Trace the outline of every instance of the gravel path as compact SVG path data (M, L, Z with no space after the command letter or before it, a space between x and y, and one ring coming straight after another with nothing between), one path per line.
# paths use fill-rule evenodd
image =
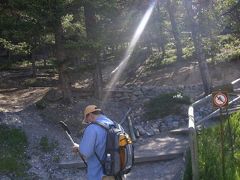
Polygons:
M132 170L127 176L127 180L172 180L179 180L181 179L184 168L184 163L183 158L178 158L173 160L164 162L158 162L143 164L138 165L134 166Z
M36 92L36 88L32 89L33 93L25 91L21 91L28 94L29 102L26 98L24 101L16 101L13 110L12 108L8 109L7 107L6 94L0 94L0 105L5 103L4 111L0 112L0 124L6 124L13 127L22 128L25 132L28 138L29 145L27 149L28 160L32 167L28 171L30 179L43 180L53 179L60 180L69 180L86 179L86 170L76 168L66 169L60 168L58 164L63 161L77 161L81 160L78 156L74 156L71 150L71 144L63 131L57 122L59 121L49 121L45 120L40 116L39 111L34 104L40 97L39 96L32 97ZM127 180L146 179L153 180L157 179L176 180L181 178L180 174L183 172L184 162L182 158L172 160L164 162L165 161L143 164L136 164L130 174L127 175ZM156 147L163 151L167 151L176 146L182 140L166 136L164 142L161 136L159 137L152 137L147 140L143 138L139 139L136 144L136 148L140 153L144 153L147 150ZM56 146L51 152L44 152L41 148L40 142L44 136L48 139L49 144L56 144ZM72 136L75 140L79 138L80 133L74 132ZM17 106L18 102L25 102L21 106ZM45 93L45 89L40 89L43 94ZM152 141L146 146L144 145L148 142L146 141ZM25 98L27 96L23 95L19 97ZM7 93L7 97L11 97L11 95ZM152 154L158 151L153 151ZM169 141L171 145L168 145Z
M58 170L57 164L59 160L75 158L72 154L71 149L71 145L65 137L64 132L60 128L59 124L56 124L49 122L44 121L39 115L35 107L31 106L24 110L19 112L15 112L1 113L0 116L0 122L14 127L22 128L25 132L28 138L28 146L27 151L29 159L29 163L31 164L31 167L28 172L38 179L48 179L55 175ZM55 148L50 152L44 152L41 148L40 142L43 137L47 137L49 144L57 144Z
M81 179L86 179L86 174L85 170L73 168L71 169L63 169L58 167L58 161L73 160L77 161L80 160L78 156L74 156L71 151L71 145L64 133L60 128L58 124L56 124L42 120L34 106L31 106L24 110L19 112L5 113L0 113L0 122L12 126L19 127L23 128L28 138L29 142L28 152L29 160L31 167L28 172L31 174L32 179L57 179L61 180L66 179L70 180ZM178 174L182 172L184 166L184 162L182 158L178 158L170 161L141 164L136 165L131 172L127 177L128 180L139 179L149 179L154 180L169 179L175 180L180 179ZM49 140L49 142L58 142L58 146L52 152L48 153L44 153L40 148L39 143L42 137L47 137ZM166 150L172 147L166 145L166 142L164 142L159 138L152 143L152 148L158 145L161 150ZM146 151L149 147L144 146L146 139L142 139L137 142L136 146L139 152L144 152L143 147L146 147ZM175 138L167 137L166 141L172 142L171 145L176 144Z

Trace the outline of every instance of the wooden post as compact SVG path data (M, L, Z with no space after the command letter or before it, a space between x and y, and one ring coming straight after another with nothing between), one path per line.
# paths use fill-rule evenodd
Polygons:
M190 141L190 146L191 154L192 168L193 180L197 180L199 179L198 164L198 160L197 145L196 132L194 128L189 128L190 135L189 133Z
M134 131L132 122L130 116L127 116L129 128L131 137L133 142L135 142L136 141L136 137Z
M193 106L190 106L188 111L189 119L189 132L190 148L191 154L192 170L193 180L199 180L199 175L198 160L197 145L197 141L195 125L194 120L194 111Z

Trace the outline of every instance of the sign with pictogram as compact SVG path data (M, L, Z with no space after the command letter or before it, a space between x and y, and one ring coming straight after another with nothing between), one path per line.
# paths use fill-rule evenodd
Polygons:
M227 92L223 91L219 91L217 92L213 92L212 94L213 100L212 98L213 104L213 106L216 107L220 108L228 106L228 96Z

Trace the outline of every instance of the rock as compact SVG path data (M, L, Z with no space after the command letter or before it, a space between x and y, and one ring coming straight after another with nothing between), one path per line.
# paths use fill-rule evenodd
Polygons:
M12 179L4 175L2 176L0 176L0 179L3 180L10 180Z
M146 132L146 135L150 137L151 136L155 135L155 132L154 131L150 126Z
M164 124L166 123L161 123L160 128L159 126L160 132L164 132L168 131L168 127Z
M138 98L139 97L133 96L131 97L131 101L136 101Z
M140 137L140 134L138 129L134 129L135 136L138 138Z
M179 126L179 122L178 121L174 121L172 125L173 125L173 128L178 128Z
M139 132L140 136L143 136L147 134L147 133L142 126L135 126L135 127Z
M47 93L45 97L47 101L54 102L59 100L63 98L63 96L62 92L58 89L57 89L51 88L53 89L50 89Z

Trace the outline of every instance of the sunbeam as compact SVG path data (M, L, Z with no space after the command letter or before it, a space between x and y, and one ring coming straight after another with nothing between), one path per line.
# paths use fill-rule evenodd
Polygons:
M138 41L144 29L145 28L150 17L156 4L156 0L154 0L150 5L149 7L145 13L134 34L129 46L121 62L111 73L113 76L110 81L106 86L109 90L114 90L116 82L118 81L120 76L126 67L129 60ZM102 105L104 105L108 98L110 94L110 92L107 92L104 97L102 103Z

